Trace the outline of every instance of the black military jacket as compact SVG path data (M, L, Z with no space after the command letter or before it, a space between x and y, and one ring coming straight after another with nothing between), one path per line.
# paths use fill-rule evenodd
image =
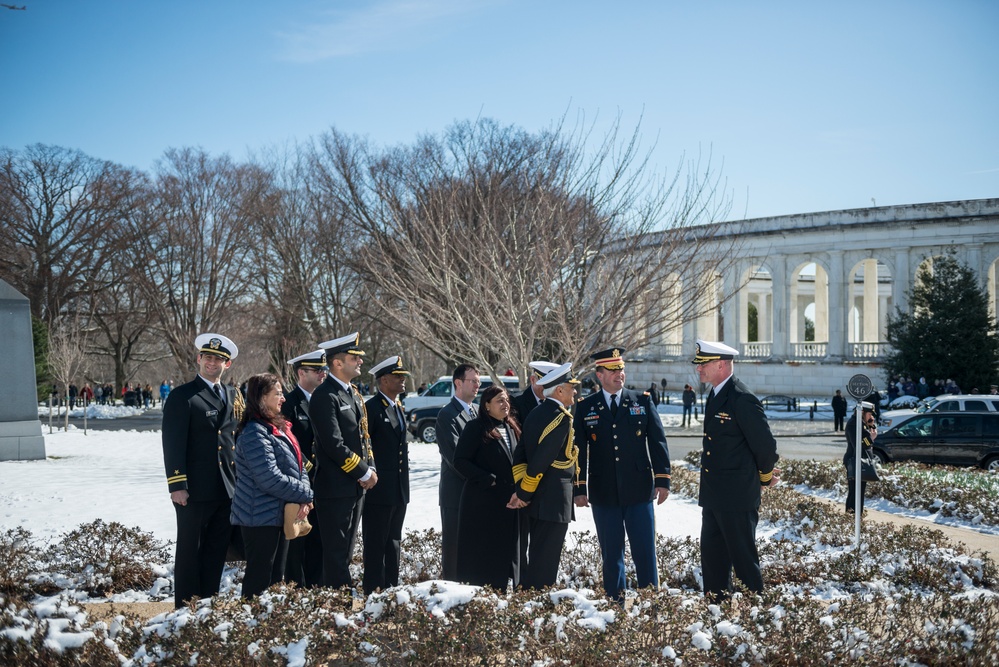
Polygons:
M333 376L328 376L313 394L308 408L313 427L314 444L317 466L313 491L316 498L344 498L363 495L364 490L358 482L373 464L367 430L367 419L364 404L356 388L345 389Z
M234 458L236 421L234 414L235 389L224 384L227 400L224 405L208 384L199 377L170 391L163 408L162 442L166 476L170 492L186 489L192 502L223 500L232 497L235 484L235 462Z
M314 479L316 464L316 458L314 448L314 434L311 420L309 414L309 401L301 387L297 386L285 395L285 401L281 409L282 413L291 424L292 432L300 446L303 458L303 463L309 473L310 480Z
M400 421L398 408L402 409L401 402L392 403L385 395L378 393L366 402L371 440L371 447L378 476L378 483L368 491L365 500L365 504L396 505L409 503L410 496L408 446L406 425L404 413Z
M514 478L517 483L516 494L522 500L530 503L526 511L530 517L553 522L567 523L574 518L572 500L578 453L572 437L573 430L571 413L556 400L550 399L542 403L529 414L523 426L521 440L514 455Z
M733 376L725 383L720 393L709 400L705 408L703 447L701 462L699 505L709 509L725 511L745 511L759 509L761 497L761 487L770 481L774 467L778 459L776 442L771 432L761 402L747 387Z

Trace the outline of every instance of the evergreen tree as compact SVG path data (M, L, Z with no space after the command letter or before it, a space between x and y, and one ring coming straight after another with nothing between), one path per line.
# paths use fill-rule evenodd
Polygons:
M915 286L910 294L911 313L904 313L899 309L888 319L887 338L894 348L887 360L885 369L889 376L924 376L930 384L936 379L953 379L965 394L976 388L984 393L999 379L999 341L995 319L990 316L987 292L977 281L974 272L950 255L935 258L919 270Z
M32 315L31 319L33 344L35 364L36 388L37 397L39 401L46 401L51 391L52 383L48 365L49 337L48 328L44 321Z

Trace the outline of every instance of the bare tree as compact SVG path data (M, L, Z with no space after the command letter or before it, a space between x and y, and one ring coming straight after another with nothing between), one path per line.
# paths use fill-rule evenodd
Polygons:
M250 306L251 276L260 268L252 262L251 250L265 221L270 219L273 200L270 174L256 165L235 163L227 156L213 158L200 149L169 149L156 169L151 195L137 224L141 225L142 233L135 245L137 276L155 320L178 365L181 376L187 375L193 367L192 342L199 332L214 329L225 331L234 320L233 313ZM232 337L239 344L239 334L233 330Z
M679 168L668 181L654 174L638 148L638 128L622 143L615 127L591 154L585 131L566 132L561 126L534 135L485 120L454 125L441 137L424 137L413 146L378 152L359 139L331 131L317 143L317 160L324 169L323 189L331 210L340 210L364 244L353 265L365 276L366 302L378 309L379 317L446 360L467 360L493 372L498 362L515 363L526 378L528 362L540 356L579 363L596 344L616 344L629 348L641 348L698 311L698 273L734 259L730 248L714 245L709 252L710 227L695 228L718 219L728 206L709 163Z
M113 369L115 387L121 387L132 380L141 365L170 357L170 349L161 343L157 328L150 326L153 318L147 299L147 294L133 277L134 272L131 266L124 266L123 258L117 258L108 264L108 271L118 278L111 280L107 288L93 294L91 302L91 314L87 319L87 327L93 332L89 339L88 352L94 356L108 358Z
M75 316L60 319L50 330L48 355L48 367L53 378L62 388L63 396L69 397L69 385L81 379L85 373L88 361L87 348L88 335L81 325L81 317ZM63 427L68 429L69 411L68 403Z
M113 163L88 157L79 151L37 144L20 151L0 147L0 244L5 250L0 256L0 275L29 298L32 315L46 322L54 321L66 305L106 286L98 277L99 270L129 241L121 232L122 223L143 183L142 175Z
M254 261L261 269L252 276L253 289L260 296L247 312L253 317L255 330L261 331L272 368L283 374L286 359L314 348L318 342L356 329L362 331L363 345L373 359L408 350L394 333L377 319L377 311L365 300L366 291L352 259L360 249L356 232L343 221L338 203L328 196L329 190L324 184L326 172L310 146L297 146L290 150L272 151L263 156L262 167L273 174L277 197L271 224L264 225L254 251Z

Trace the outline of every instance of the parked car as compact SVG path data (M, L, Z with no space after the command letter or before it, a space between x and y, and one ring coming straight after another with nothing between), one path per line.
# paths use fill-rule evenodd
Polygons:
M975 394L963 395L953 395L946 394L926 399L913 409L901 409L882 412L879 432L887 431L889 427L896 426L918 414L924 414L936 412L960 412L964 411L999 412L999 396Z
M405 408L409 411L425 407L446 405L451 399L453 387L452 376L442 376L433 383L422 393L418 395L405 397L403 401ZM519 379L515 376L504 376L500 378L510 393L515 394L519 392ZM492 378L484 374L481 379L480 393L492 384Z
M417 408L413 410L409 410L407 415L408 423L407 427L409 431L417 440L421 440L428 443L436 443L436 419L443 405L435 405L433 406Z
M436 443L436 421L439 413L446 403L441 404L414 408L407 407L408 430L416 439L429 443ZM493 383L490 378L482 378L483 383L472 403L478 404L484 390ZM515 384L511 385L507 380L516 380L516 378L504 378L504 383L507 387L508 392L513 396L518 395L519 390ZM450 401L450 395L447 400Z
M944 411L940 410L911 417L878 435L873 444L874 450L882 463L906 460L960 466L980 466L988 470L999 472L999 412L991 411L974 412Z

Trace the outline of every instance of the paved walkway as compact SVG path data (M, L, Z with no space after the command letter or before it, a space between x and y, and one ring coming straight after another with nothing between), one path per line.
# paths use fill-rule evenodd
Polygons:
M879 511L867 508L863 523L871 522L892 524L896 526L912 525L940 530L947 538L957 543L962 543L972 551L981 551L990 557L994 562L999 563L999 536L987 535L970 529L938 524L932 522ZM832 499L810 496L816 500L834 505L842 512L843 503ZM862 524L862 538L864 529Z

